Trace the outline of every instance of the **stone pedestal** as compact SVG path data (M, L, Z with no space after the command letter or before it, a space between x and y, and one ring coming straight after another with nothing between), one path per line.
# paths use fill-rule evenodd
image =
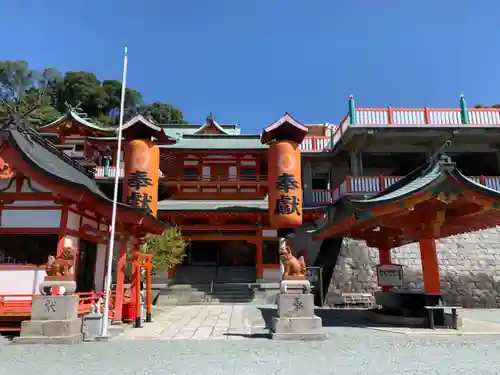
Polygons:
M278 295L277 306L278 316L273 318L272 333L272 338L280 340L325 340L327 336L322 325L322 320L314 314L314 297L310 292L310 283L306 280L282 280L280 287L280 294Z
M56 287L63 288L63 295L70 295L74 293L76 289L76 283L75 281L46 279L39 284L39 290L41 295L48 295L52 294L52 288Z
M73 344L82 342L82 320L78 316L78 311L79 297L70 295L62 295L58 296L33 296L32 302L31 320L22 322L20 337L15 339L13 343L26 344Z
M103 315L99 313L92 313L83 317L83 327L82 325L83 339L85 341L96 341L99 336L100 336L102 323L103 323Z

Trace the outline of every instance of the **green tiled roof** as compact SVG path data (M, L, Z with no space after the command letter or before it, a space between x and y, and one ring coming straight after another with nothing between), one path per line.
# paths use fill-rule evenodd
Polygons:
M210 134L208 135L184 135L182 138L178 139L176 144L170 145L161 145L160 148L167 149L221 149L232 150L236 149L249 150L267 149L268 145L262 145L260 141L260 135L214 135Z
M360 219L370 216L370 208L377 206L398 202L402 202L406 199L416 194L423 192L430 192L436 194L443 192L458 192L464 188L475 191L480 194L500 200L500 192L479 184L462 174L447 155L441 155L430 159L424 164L388 188L377 195L363 199L352 199L344 198L333 204L329 207L328 222L326 225L311 232L312 235L318 234L354 215Z
M52 143L43 138L37 131L19 123L11 124L0 124L9 146L13 148L27 164L60 186L70 186L77 194L81 193L86 196L90 196L107 205L110 213L113 202L100 188L95 181L93 174L89 173L80 163L74 160L61 151ZM136 214L136 218L144 217L150 221L160 225L160 221L144 210L122 203L118 203L117 207L122 210Z
M246 200L179 200L175 199L165 200L158 202L158 210L163 211L212 211L233 212L237 211L256 212L268 211L268 197L262 199ZM304 207L303 211L314 211L320 209L322 207Z
M408 197L432 186L436 185L436 182L440 183L446 176L443 172L444 163L438 162L440 163L427 163L422 166L400 180L387 189L372 197L362 200L350 200L354 204L379 204L388 203Z
M180 137L184 135L191 135L195 134L201 130L207 124L161 124L157 126L162 128L166 134L172 137ZM239 125L235 124L217 124L218 127L228 135L239 135L241 131Z
M267 199L249 200L176 200L172 199L170 200L165 200L158 202L158 210L167 211L265 211L268 207L268 203Z
M69 111L68 113L62 116L58 119L46 125L40 127L40 129L51 126L68 119L72 119L76 122L86 127L90 128L94 130L110 132L111 133L115 131L115 129L113 128L107 128L94 124L87 120L81 117L73 111Z

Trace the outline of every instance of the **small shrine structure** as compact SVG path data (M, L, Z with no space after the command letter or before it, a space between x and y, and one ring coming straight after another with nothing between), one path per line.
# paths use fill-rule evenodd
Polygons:
M362 199L341 199L329 208L327 225L310 232L318 239L339 238L346 237L366 241L367 245L378 249L380 253L380 266L391 265L391 249L413 242L419 242L424 288L420 293L410 293L386 287L376 297L383 306L412 306L415 314L425 314L423 307L440 304L441 298L441 287L439 265L436 249L436 239L489 228L500 225L500 192L489 188L462 174L448 155L441 150L421 166L380 193L370 198Z
M44 279L46 271L44 266L50 256L60 258L65 247L72 247L78 254L73 271L73 277L76 282L76 293L102 292L104 288L105 269L108 250L113 201L97 186L92 173L19 119L0 125L0 155L3 170L8 171L0 181L0 257L2 261L0 267L0 321L29 314L32 295L38 294L40 284ZM139 238L149 233L162 234L165 226L147 210L118 202L116 230L117 242L124 239L138 246ZM8 303L16 300L15 306Z

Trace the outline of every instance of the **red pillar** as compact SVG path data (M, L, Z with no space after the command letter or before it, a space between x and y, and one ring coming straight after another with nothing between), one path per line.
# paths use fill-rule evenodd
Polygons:
M422 268L424 283L424 290L426 294L435 295L441 295L440 284L440 277L438 261L437 256L435 238L421 238L419 241Z
M117 264L116 292L114 308L115 309L114 314L113 321L118 323L122 321L122 316L124 297L124 285L126 265L126 257L128 240L128 236L124 236L120 244L120 252Z
M379 264L382 265L388 265L392 264L391 253L391 248L386 246L382 247L379 247ZM392 288L393 287L387 286L382 286L382 291L387 292L389 292Z

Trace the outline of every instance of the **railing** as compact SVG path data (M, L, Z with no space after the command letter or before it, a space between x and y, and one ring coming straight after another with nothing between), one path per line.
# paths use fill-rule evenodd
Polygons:
M115 178L116 176L116 167L111 167L97 166L95 169L95 178L98 179ZM123 167L119 167L119 178L123 178L124 176L124 169Z
M356 118L355 124L350 125L350 116L346 115L334 132L332 139L332 148L338 143L347 129L352 126L362 125L363 126L397 126L401 127L410 126L414 127L445 126L492 127L500 126L500 109L494 108L473 108L467 110L469 119L468 124L462 124L461 110L457 108L446 109L428 108L390 108L355 108Z
M0 295L0 317L16 317L29 316L31 312L32 297L37 295L35 294L6 294L4 295ZM87 293L77 293L79 300L78 312L81 316L89 313L92 305L96 303L103 293L89 292Z
M399 176L348 176L346 180L338 187L332 191L332 201L335 201L346 195L371 195L376 194L386 189L403 177ZM470 178L476 182L489 188L495 190L500 191L500 176L474 176Z
M202 183L207 182L214 183L223 182L246 183L251 183L256 182L267 183L268 179L268 175L242 175L238 176L224 175L211 176L195 175L185 175L181 176L172 176L164 178L164 182L169 183L169 182L174 183Z
M340 184L336 189L331 190L325 189L312 191L312 201L313 205L326 205L335 202L344 196L369 195L377 194L386 189L402 178L402 176L348 176L345 181ZM493 190L500 191L500 176L471 176L470 179Z
M312 191L312 201L313 205L325 205L329 204L333 202L332 190L324 189L315 189L313 190Z
M331 136L312 136L310 137L306 137L301 144L300 148L302 152L321 152L330 150L330 146Z
M97 166L95 169L95 178L98 179L110 179L115 178L116 174L116 167ZM120 166L119 171L119 178L123 178L124 176L124 168ZM159 172L160 177L164 177L163 172L162 173L160 169Z
M356 124L367 125L442 125L463 125L461 117L461 110L458 108L442 109L428 108L356 108ZM472 109L468 109L469 122L468 126L495 125L500 125L500 109L492 108L477 108Z

